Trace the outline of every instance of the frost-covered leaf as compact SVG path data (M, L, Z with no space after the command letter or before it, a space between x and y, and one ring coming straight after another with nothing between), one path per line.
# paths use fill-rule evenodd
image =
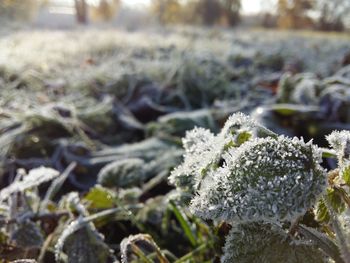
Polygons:
M279 226L259 223L252 223L250 224L241 224L233 226L226 239L224 250L224 254L221 259L221 263L279 263L283 262L288 263L318 263L327 262L323 254L316 248L309 243L291 239Z
M108 246L103 242L103 237L94 229L89 225L88 225L73 233L65 240L64 250L68 258L68 263L104 263L108 262L108 258L112 258L112 252Z
M186 136L183 140L183 144L185 149L184 160L182 164L181 164L173 170L169 178L169 182L174 185L183 193L188 196L193 195L198 189L204 179L216 173L216 170L223 166L223 157L230 149L238 147L248 141L257 137L276 136L273 132L262 126L245 114L237 113L229 117L224 126L219 134L215 135L208 130L201 128L196 128L186 133Z
M19 224L19 226L15 229L10 238L12 242L13 242L18 246L24 248L30 249L31 248L39 248L43 245L44 239L40 229L38 225L33 222L29 221L25 221L25 222Z
M124 159L113 162L109 164L102 168L98 175L98 181L102 186L109 187L119 187L121 188L126 187L130 187L140 185L145 179L145 173L144 169L145 163L142 159L134 158L127 158L129 159Z
M307 143L296 138L291 139L281 136L276 139L262 138L249 141L237 148L232 148L224 157L225 165L203 180L199 193L192 200L191 208L194 213L206 219L220 219L229 221L292 220L305 213L318 199L325 190L326 184L326 172L320 165L321 153L311 142Z
M336 260L336 262L341 262L340 252L339 249L335 243L328 236L323 233L320 232L314 228L308 227L304 225L299 225L298 228L298 232L299 232L306 238L312 240L312 242L320 248L329 256Z
M184 162L179 166L173 170L169 178L169 182L179 188L185 191L189 192L193 192L195 187L196 182L196 178L200 177L206 168L214 158L214 141L215 137L210 131L203 128L196 128L192 130L187 132L186 136L183 140L183 144L185 149Z
M0 192L0 200L3 200L7 198L12 194L16 192L20 192L32 187L34 187L51 180L55 178L59 175L59 172L53 169L44 167L34 169L30 170L28 174L24 176L25 177L21 180L13 183L7 187L2 189Z
M140 142L125 144L115 147L107 148L95 153L92 155L98 159L104 159L108 157L113 161L117 159L134 158L139 158L147 162L152 160L158 157L165 152L166 152L175 148L173 145L166 141L158 138L152 137L153 138L146 139Z
M346 162L350 160L350 131L334 131L329 135L325 137L333 149L337 152L338 159L340 166L343 166Z
M217 128L211 111L207 109L203 109L199 110L186 112L177 112L168 114L160 117L157 122L153 122L148 125L148 132L152 134L166 134L182 136L187 130L191 130L195 127L199 127L208 128L214 130Z
M344 181L347 185L350 185L350 132L348 131L333 131L331 134L326 137L328 141L332 148L336 151L339 165L340 173L341 176Z
M82 203L79 196L79 193L75 192L71 192L60 201L66 206L64 207L70 211L76 212L80 215L83 216L87 216L88 214L88 212L86 208Z
M221 136L226 139L231 139L229 140L235 139L235 136L239 135L243 131L252 133L253 137L259 137L257 138L264 137L269 137L267 136L273 137L277 136L275 133L268 129L263 126L255 120L249 116L242 113L235 113L229 117L225 123L225 124L221 131L219 136Z
M118 198L121 203L126 204L134 204L138 203L139 199L142 194L142 190L140 188L134 187L133 188L121 189L120 190L118 193Z
M308 73L299 74L295 75L291 75L290 73L285 73L282 77L279 83L278 91L277 96L277 101L281 103L289 103L305 105L310 105L318 103L319 99L318 95L322 87L320 82L316 75Z
M61 176L59 176L53 180L50 186L46 192L45 199L44 197L44 202L47 202L53 198L61 188L63 184L70 174L74 169L76 167L76 163L71 163L65 170L64 172L59 175Z
M80 216L76 219L68 224L60 235L56 244L55 245L55 256L57 261L59 261L64 247L67 240L78 231L86 227L90 229L93 232L88 232L89 239L85 240L91 243L91 245L98 244L96 245L105 246L100 242L103 242L103 237L97 231L92 223L92 221L98 220L104 218L104 217L118 214L122 214L129 210L136 209L140 209L143 205L134 205L132 206L127 206L120 208L114 208L108 209L92 215L84 217ZM81 243L77 243L78 247ZM103 254L100 255L104 255L104 251Z
M64 247L67 252L68 256L71 256L71 259L79 260L78 258L80 257L85 259L83 255L85 248L86 252L99 247L105 249L101 251L101 256L105 258L108 248L103 242L103 237L100 235L98 233L90 222L90 220L82 217L79 217L78 219L71 222L64 230L59 237L58 241L55 245L55 253L56 261L60 261L61 255L62 251L63 253ZM90 253L96 253L93 255L97 256L98 251L93 251ZM73 262L85 262L83 261L70 261ZM90 260L94 258L95 257L91 257ZM69 241L68 246L66 243ZM101 262L107 262L105 261L98 261Z

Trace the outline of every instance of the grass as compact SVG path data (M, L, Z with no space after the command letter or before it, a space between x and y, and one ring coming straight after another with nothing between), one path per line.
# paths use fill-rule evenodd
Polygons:
M309 90L315 85L330 90L330 94L341 94L342 90L331 90L333 84L325 84L328 76L332 76L341 68L344 56L350 52L348 35L265 30L184 28L161 28L130 32L114 29L79 28L75 30L59 30L51 31L28 29L0 33L0 171L1 185L5 186L20 178L25 171L40 165L51 166L63 174L49 189L47 196L55 189L55 197L45 198L46 186L36 187L18 195L30 201L28 206L19 206L18 211L29 209L38 213L27 218L31 221L45 223L48 217L57 227L52 229L48 227L40 232L45 240L45 248L19 248L17 258L27 255L40 256L43 262L53 262L53 249L59 235L69 224L83 217L88 231L77 231L75 237L82 233L90 238L82 243L106 248L105 243L116 252L111 256L108 251L102 256L120 257L120 243L124 238L141 232L149 234L135 237L124 252L138 262L152 262L153 257L162 262L210 262L219 260L221 246L230 226L223 224L216 226L214 222L204 222L190 214L187 208L169 200L175 195L167 180L170 171L182 161L181 139L188 129L200 125L217 131L231 113L239 111L255 114L273 127L291 135L304 135L313 126L313 133L323 137L328 123L338 125L342 120L327 119L319 109L328 105L333 111L344 101L332 101L327 104L301 106L303 102L290 105L296 97L302 100L309 97L303 89L294 93L287 90L284 104L279 104L275 96L282 89L288 89L279 81L290 74L289 79L294 89L298 84L298 79L311 79ZM129 188L96 186L97 176L102 167L114 161L128 158L141 159L146 181L134 180ZM3 203L5 209L0 210L0 217L10 217L11 224L19 225L16 212L7 213L7 203ZM11 233L4 231L1 245L11 245ZM116 181L121 173L112 174L112 181ZM0 252L0 257L11 259L10 255ZM344 88L348 85L339 80L337 84ZM76 252L65 248L67 254ZM98 232L106 236L102 241ZM69 242L77 242L72 236ZM314 98L318 103L322 98ZM118 169L127 169L120 165ZM93 219L95 227L90 224Z

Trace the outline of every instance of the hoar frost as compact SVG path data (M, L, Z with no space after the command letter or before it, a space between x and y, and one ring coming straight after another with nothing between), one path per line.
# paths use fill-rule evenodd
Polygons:
M215 149L214 135L210 131L203 128L195 128L194 130L187 132L186 136L183 140L183 144L185 149L184 160L183 164L174 169L169 179L171 184L175 185L183 191L186 192L193 192L196 184L196 180L202 176L205 170L213 161L213 156Z
M185 151L184 162L175 169L173 171L169 179L170 183L174 185L182 191L190 194L194 194L200 186L203 179L209 176L214 171L222 166L222 157L230 148L234 148L239 146L246 141L257 136L265 137L269 135L273 136L276 134L262 126L246 115L241 113L237 113L229 117L220 133L216 136L208 130L203 128L195 128L192 130L187 132L185 138L182 140Z
M227 236L225 246L223 250L224 254L221 259L222 263L289 263L319 263L328 262L323 254L309 242L294 239L278 226L270 224L256 223L249 224L242 224L234 225Z
M331 146L337 153L338 158L340 165L344 165L346 161L350 161L350 132L348 131L333 131L331 134L326 137L327 140Z
M196 129L188 133L184 140L184 144L186 152L183 164L173 172L170 180L182 190L187 183L190 189L194 186L193 192L198 192L192 199L190 209L197 215L207 219L221 219L229 222L236 221L265 221L294 220L301 215L315 203L326 186L326 171L320 166L321 154L317 147L313 146L311 142L307 143L300 139L278 136L251 120L243 114L235 114L229 118L221 132L216 136L212 135L203 129ZM189 138L192 143L188 143Z
M349 183L350 177L349 179L350 165L350 132L348 131L333 131L331 134L326 137L331 147L336 151L339 167L341 177L347 182L345 183Z
M22 179L11 184L7 187L2 189L0 192L0 200L3 200L7 198L12 194L14 193L23 191L32 187L34 187L54 179L59 176L59 172L51 168L43 167L44 166L30 170L28 174L23 177Z

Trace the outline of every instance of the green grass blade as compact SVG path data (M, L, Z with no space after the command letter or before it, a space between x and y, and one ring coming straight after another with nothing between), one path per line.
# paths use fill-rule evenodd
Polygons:
M189 240L192 246L196 246L197 244L197 239L193 233L190 227L190 223L188 219L184 213L179 209L173 201L170 201L170 206L173 211L175 216L179 222L185 234Z

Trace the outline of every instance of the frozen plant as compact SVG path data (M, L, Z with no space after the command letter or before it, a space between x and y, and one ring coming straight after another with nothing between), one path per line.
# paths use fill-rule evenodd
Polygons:
M303 214L315 203L326 188L326 171L320 166L321 156L319 149L310 142L306 143L301 139L277 136L272 132L263 127L247 116L242 114L235 114L228 119L220 133L216 136L205 130L197 128L189 132L183 142L186 151L183 163L174 170L169 180L181 190L188 188L197 193L191 200L191 210L197 215L205 219L221 219L229 222L236 221L274 221L287 220L292 221Z
M336 151L337 155L340 165L344 165L347 161L350 161L350 132L348 131L333 131L331 134L326 137L331 147Z
M143 167L145 164L143 160L138 158L125 158L127 159L118 160L106 165L107 166L103 167L98 175L98 181L102 186L109 187L128 187L140 184L144 179L145 175Z
M241 113L235 113L226 122L221 132L216 136L208 130L203 128L195 128L192 130L187 132L185 138L182 140L185 151L183 163L174 169L169 179L170 183L174 185L183 192L191 195L199 189L202 181L216 171L222 166L223 157L231 148L235 148L247 141L253 138L259 137L276 136L273 132L260 125L249 117Z
M185 151L183 163L173 170L169 182L175 185L179 194L189 196L190 211L214 225L224 222L233 227L227 236L221 263L234 262L329 262L329 258L333 258L337 262L348 263L348 249L341 231L346 235L347 224L342 224L342 230L338 227L336 220L332 220L331 228L336 237L321 232L317 229L299 224L307 215L314 220L320 217L320 213L334 217L332 206L339 206L342 199L350 200L346 189L341 185L334 186L331 179L334 171L329 172L321 166L323 151L311 142L306 142L302 139L276 135L246 115L239 113L231 116L217 135L200 127L188 132L183 140ZM327 138L338 156L341 174L349 176L350 153L350 132L333 132ZM326 202L327 206L317 212L317 217L310 211L318 203ZM327 200L326 189L328 193L336 190L339 194L331 200Z
M312 145L296 138L291 139L280 135L277 139L269 138L260 138L246 142L236 149L230 149L223 157L225 165L203 181L198 194L192 200L191 208L194 213L206 219L221 219L227 221L273 221L287 220L292 221L305 213L319 198L326 186L326 172L320 165L321 155L317 148Z
M350 182L350 132L348 131L333 131L331 134L326 137L330 145L336 152L340 171L341 176L344 181L349 184Z
M7 187L2 189L0 192L0 201L1 201L7 198L12 194L18 192L24 191L25 190L39 185L46 182L50 181L59 176L59 172L51 168L44 167L41 167L30 170L28 174L23 176L23 178L13 183Z

